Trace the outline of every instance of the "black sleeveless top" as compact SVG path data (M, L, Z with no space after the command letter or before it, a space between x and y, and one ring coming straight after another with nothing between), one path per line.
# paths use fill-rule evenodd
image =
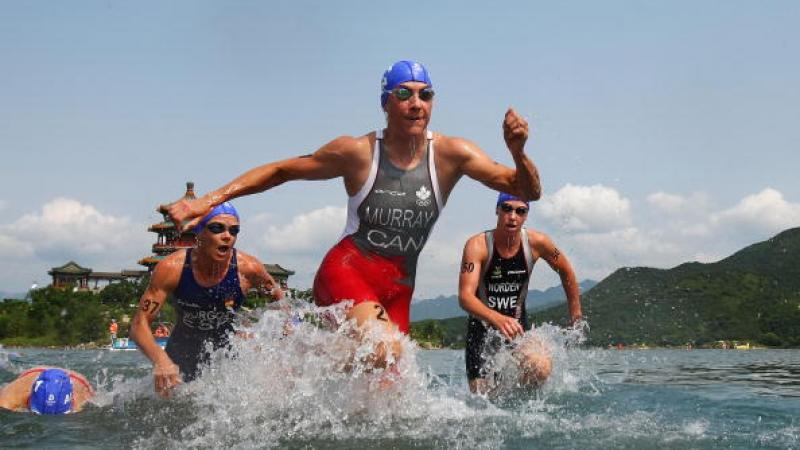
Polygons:
M217 284L210 287L200 286L194 278L191 263L192 249L188 249L178 287L175 291L172 304L176 313L176 325L170 336L166 349L167 354L178 367L187 382L197 377L199 366L209 357L205 343L210 342L214 350L228 345L229 335L234 331L233 326L235 315L234 311L240 308L244 300L238 270L236 250L234 248L226 276Z

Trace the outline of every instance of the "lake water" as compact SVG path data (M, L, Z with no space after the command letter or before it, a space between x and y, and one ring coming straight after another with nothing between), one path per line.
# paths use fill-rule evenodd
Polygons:
M554 328L543 329L554 348L555 367L551 380L539 390L512 388L493 399L469 395L466 385L463 351L416 349L406 342L407 358L401 359L399 380L387 382L386 374L339 370L343 360L329 349L344 345L344 337L308 327L284 338L279 332L278 321L262 320L256 338L240 345L238 358L217 360L209 371L196 382L182 386L171 400L158 399L153 393L149 362L137 352L112 352L105 350L0 349L0 381L6 383L23 370L39 364L67 367L87 375L98 387L98 396L84 412L70 416L46 417L0 411L0 447L7 448L272 448L474 448L545 449L626 448L631 449L800 448L800 350L649 350L627 351L573 348L569 338Z

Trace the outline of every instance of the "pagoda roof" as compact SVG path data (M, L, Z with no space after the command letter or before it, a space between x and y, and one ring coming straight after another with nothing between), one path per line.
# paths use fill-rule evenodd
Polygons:
M272 275L283 275L287 276L294 275L295 271L287 269L283 267L278 264L264 264L265 267L268 273Z
M159 230L175 228L175 224L170 219L168 215L163 212L164 221L154 224L149 227L148 231L155 231ZM196 196L194 192L194 184L191 180L186 183L186 190L182 199L191 200L196 199ZM184 233L189 232L189 230L185 230Z
M145 270L138 270L124 269L120 272L123 276L130 277L139 277L147 275L149 272Z
M119 272L100 272L94 271L87 277L91 280L123 280L131 278L140 278L149 273L148 271L134 270L122 270Z
M190 181L189 180L186 184L186 191L183 198L186 199L190 200L192 199L196 199L196 196L194 192L194 182Z
M116 279L114 280L121 279L127 278L120 272L93 272L89 275L89 279L98 279L102 280L111 279Z
M52 275L56 273L61 274L71 274L80 275L92 273L92 269L81 266L74 261L70 260L70 261L63 265L58 267L51 268L48 274Z
M148 230L151 231L170 229L174 229L175 227L174 223L172 221L166 220L166 221L154 224L150 226Z
M138 264L145 266L150 266L155 265L162 260L166 256L156 255L152 255L154 256L149 256L142 259L138 261Z

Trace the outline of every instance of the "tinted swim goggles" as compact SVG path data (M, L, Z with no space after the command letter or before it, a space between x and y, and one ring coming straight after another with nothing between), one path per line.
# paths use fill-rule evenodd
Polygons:
M222 233L227 230L230 235L235 236L240 232L240 225L232 225L228 227L221 223L217 222L213 222L208 224L204 227L209 231L214 234L218 234Z
M405 101L409 99L417 92L418 96L421 101L427 102L432 100L435 94L432 88L424 88L418 91L413 90L405 87L396 87L391 92L396 98L401 101Z
M507 203L501 203L500 206L501 210L506 213L509 213L513 211L518 215L522 216L527 214L529 210L527 207L518 207L514 208L514 207Z

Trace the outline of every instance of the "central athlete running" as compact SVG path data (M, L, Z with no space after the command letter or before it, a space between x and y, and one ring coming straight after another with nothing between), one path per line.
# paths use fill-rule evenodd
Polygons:
M390 161L383 146L382 131L377 131L372 166L369 177L356 195L349 198L347 223L343 238L326 255L316 276L314 290L317 304L328 305L343 299L353 299L356 304L368 301L379 303L385 308L389 318L402 332L407 333L409 325L409 305L413 291L418 256L424 245L443 206L435 169L432 133L428 133L426 146L416 166L402 170Z
M494 162L475 144L465 139L432 132L427 129L434 103L433 84L426 68L414 61L398 61L384 73L381 85L381 104L388 124L384 130L357 137L342 136L324 145L312 154L266 164L245 173L224 186L195 200L180 200L165 208L176 223L203 216L217 204L238 197L264 191L288 181L342 178L349 197L348 220L344 238L332 248L323 261L314 284L315 301L322 306L351 299L356 303L347 314L360 325L381 323L388 328L397 327L407 334L410 303L413 291L417 257L453 187L464 174L494 189L512 193L525 200L537 200L540 195L539 172L523 150L528 137L528 122L511 108L506 112L503 124L504 137L515 165L514 169Z

